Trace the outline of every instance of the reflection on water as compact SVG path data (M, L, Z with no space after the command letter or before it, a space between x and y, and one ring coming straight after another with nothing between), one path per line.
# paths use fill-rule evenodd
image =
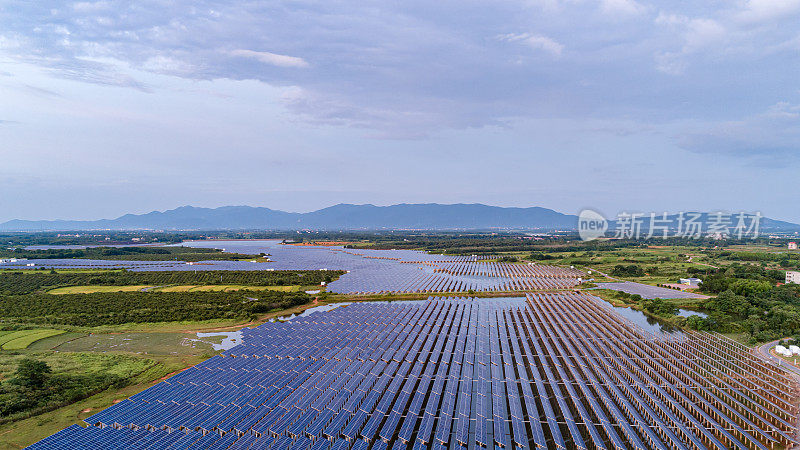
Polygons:
M305 317L310 315L316 312L326 312L334 309L340 306L346 306L352 304L349 302L343 302L341 303L336 303L318 306L307 309L301 313L298 317Z
M705 313L686 309L679 309L676 315L684 317L688 317L692 315L696 315L700 317L705 318L709 316Z
M288 321L298 317L305 317L317 312L325 312L330 311L338 307L342 306L346 306L352 303L350 302L339 302L341 303L336 303L321 305L307 309L298 315L293 313L293 314L285 316L280 316L276 318L269 320L272 321Z
M227 350L241 343L242 343L242 331L236 331L234 332L209 332L207 333L197 332L198 341L207 343L211 345L213 349L217 351L222 350ZM217 337L218 336L222 336L224 337L221 343L216 343L205 340L203 338Z
M668 324L662 322L645 314L641 311L635 310L629 307L620 307L611 305L615 311L641 328L648 332L656 334L661 333L673 334L680 333L680 330Z
M661 321L646 314L641 311L628 307L623 307L615 306L606 300L599 297L598 298L610 306L618 313L646 331L652 333L663 333L676 335L681 333L680 329ZM677 316L688 317L695 315L704 318L709 316L705 313L686 309L678 309Z

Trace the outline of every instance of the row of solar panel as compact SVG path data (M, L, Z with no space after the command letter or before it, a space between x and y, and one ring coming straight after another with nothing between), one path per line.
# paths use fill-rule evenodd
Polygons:
M795 415L797 410L781 409L785 394L754 385L729 365L722 371L695 359L692 336L665 340L645 334L590 296L568 293L532 295L527 303L520 300L456 300L353 305L286 323L268 324L245 333L245 343L87 419L90 423L112 428L207 434L222 445L243 442L263 449L267 444L305 448L362 448L424 448L489 446L531 448L724 448L780 444L790 438L780 411ZM83 438L63 437L74 444Z

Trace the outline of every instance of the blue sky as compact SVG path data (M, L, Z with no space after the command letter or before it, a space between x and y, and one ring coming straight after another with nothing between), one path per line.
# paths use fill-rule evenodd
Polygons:
M800 151L800 0L748 0L689 2L654 2L643 0L359 1L159 1L39 2L0 1L0 219L99 218L173 208L180 205L213 206L245 204L304 212L337 203L476 202L506 206L543 206L570 213L592 206L612 216L619 211L746 210L800 223L799 179Z

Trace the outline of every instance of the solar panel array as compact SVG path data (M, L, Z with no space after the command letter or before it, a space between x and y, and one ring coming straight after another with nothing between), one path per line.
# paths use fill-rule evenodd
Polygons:
M334 246L304 246L282 245L276 240L258 241L199 241L186 244L198 247L222 247L228 251L248 254L269 253L271 262L254 263L247 261L205 261L190 264L178 261L113 261L70 259L32 260L4 264L2 267L28 269L39 267L54 268L126 268L133 271L244 270L324 270L344 270L348 272L330 284L327 289L332 292L354 294L390 293L482 292L500 292L565 289L578 285L578 277L585 276L582 271L552 266L481 262L477 257L437 255L414 250L357 250ZM34 267L25 266L34 263Z
M768 448L796 444L797 386L782 370L751 354L745 347L711 333L651 336L630 323L597 298L578 293L548 293L513 299L432 299L416 302L360 303L282 323L268 323L245 332L243 343L86 419L89 427L72 426L30 447L36 449L107 448L144 449L354 449L595 448L640 449Z

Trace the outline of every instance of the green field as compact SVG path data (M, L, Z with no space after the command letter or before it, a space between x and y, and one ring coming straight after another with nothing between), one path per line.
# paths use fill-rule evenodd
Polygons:
M57 351L76 352L125 352L146 355L199 355L215 353L211 345L212 341L218 344L219 340L208 338L201 340L192 333L145 332L143 333L99 334L94 334L71 340L56 347Z
M152 286L140 285L133 285L129 286L71 286L58 288L48 291L49 294L61 295L66 294L83 294L98 293L121 292L128 292L139 291Z
M45 362L52 368L53 374L61 379L72 379L83 384L87 388L88 396L55 409L47 408L29 418L22 417L13 421L0 424L0 450L21 449L35 442L106 408L117 402L149 387L164 377L200 362L204 358L194 355L172 356L154 356L143 357L136 355L96 353L79 353L33 352L28 351L17 354L0 352L0 386L11 376L20 360L26 357L32 357Z
M7 331L0 331L0 347L4 350L19 350L27 348L32 344L39 340L55 336L64 333L64 330L46 329L33 329L31 330Z

